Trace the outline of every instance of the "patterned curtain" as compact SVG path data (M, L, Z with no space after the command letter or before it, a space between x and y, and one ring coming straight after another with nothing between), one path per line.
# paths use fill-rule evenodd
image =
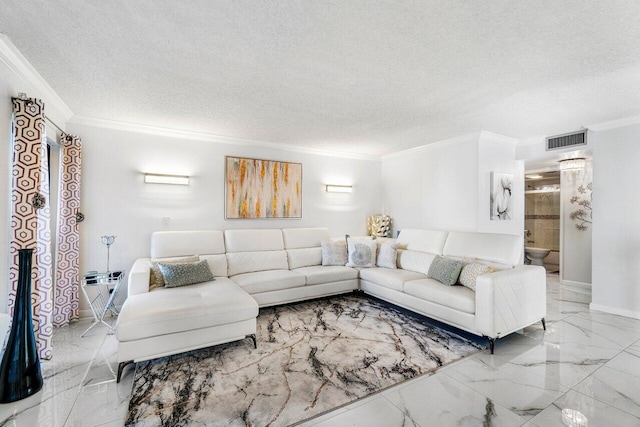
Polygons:
M14 308L19 266L18 259L18 249L35 248L36 253L32 268L32 301L34 330L37 342L40 359L50 359L52 355L52 299L51 250L48 161L44 122L44 103L38 99L17 99L13 98L14 117L13 132L12 203L9 280L10 284L8 303L11 314Z
M57 237L57 251L54 317L54 326L62 326L79 318L79 285L80 281L79 268L79 238L78 221L76 215L79 214L80 200L81 166L82 145L79 137L62 133L60 137L60 171L58 220Z

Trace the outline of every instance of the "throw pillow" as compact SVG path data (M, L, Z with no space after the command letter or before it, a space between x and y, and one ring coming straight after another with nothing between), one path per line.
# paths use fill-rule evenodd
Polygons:
M348 260L347 253L347 247L345 242L341 241L321 241L322 259L322 266L345 266Z
M494 272L494 268L491 266L478 263L473 263L471 262L464 265L460 274L459 281L460 284L474 291L476 290L476 278L480 275Z
M151 272L150 273L150 278L149 289L150 291L156 288L164 287L165 283L161 272L158 266L158 263L170 264L181 263L186 263L199 261L199 257L196 255L192 256L182 257L162 258L152 259L149 262Z
M346 236L348 252L348 261L346 265L348 267L356 267L365 268L374 267L376 262L376 254L377 244L375 240L371 238L358 238L356 239Z
M397 243L392 243L387 242L381 244L378 249L377 264L378 267L386 268L397 269Z
M162 273L165 283L165 287L169 288L194 284L214 280L214 277L206 260L190 263L169 264L159 263L158 265Z
M462 261L447 258L440 256L436 256L432 262L428 272L427 276L449 286L455 285L460 275L462 267Z

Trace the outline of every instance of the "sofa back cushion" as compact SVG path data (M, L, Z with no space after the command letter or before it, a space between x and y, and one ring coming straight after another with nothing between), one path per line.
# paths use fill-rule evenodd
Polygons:
M295 249L320 247L322 241L326 241L330 240L330 235L327 228L288 228L286 229L282 229L282 233L284 241L284 245L285 249Z
M450 232L444 246L443 253L445 256L475 259L497 263L512 267L520 263L521 259L521 252L523 245L523 236L489 233L465 232Z
M244 273L272 270L289 270L286 251L281 250L279 251L262 251L226 253L227 261L228 273L229 277Z
M191 256L197 254L225 254L225 245L222 231L208 230L204 231L164 231L151 233L151 243L150 258L161 258L185 256Z
M286 250L287 253L289 269L293 269L310 266L317 266L322 264L322 251L321 247L315 247L313 248L289 249Z
M206 260L213 275L217 277L227 277L228 273L227 268L227 262L225 254L217 254L213 255L200 255L199 258L201 260Z
M225 230L224 236L227 253L242 252L273 251L284 250L284 246L282 230L278 229L248 229L244 230Z
M443 249L448 233L447 231L410 229L405 229L400 232L397 241L398 249L402 249L439 255L443 255Z
M427 275L432 262L436 256L435 254L402 249L398 249L397 254L397 265L400 269L412 271L426 275Z
M228 276L251 272L285 269L289 268L281 229L248 229L246 230L226 230L224 234L227 253L226 253L228 272Z
M289 269L311 266L321 265L322 261L321 242L331 239L327 228L289 228L282 230L283 239L288 258Z

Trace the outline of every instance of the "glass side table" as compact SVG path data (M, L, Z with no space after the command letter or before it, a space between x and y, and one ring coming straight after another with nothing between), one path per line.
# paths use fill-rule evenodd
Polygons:
M103 273L93 272L89 272L83 276L81 284L82 291L91 309L94 319L93 323L89 327L80 337L83 337L95 326L101 323L107 326L111 335L115 329L103 319L107 313L117 316L119 312L114 303L116 297L124 275L124 271L114 271Z

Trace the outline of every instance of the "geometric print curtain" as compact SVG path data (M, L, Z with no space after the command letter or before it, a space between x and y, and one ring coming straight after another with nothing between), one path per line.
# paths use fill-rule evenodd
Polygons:
M31 297L34 329L39 357L46 360L52 358L52 326L53 303L52 295L50 213L49 196L48 150L45 137L44 113L44 103L38 99L14 99L13 145L11 204L11 219L9 280L10 284L8 303L10 314L13 315L19 270L18 249L35 248L35 255L32 261L32 290Z
M54 315L53 320L55 326L62 326L79 318L79 238L78 223L76 215L79 213L80 197L82 143L79 137L62 133L59 140L60 148L60 170L58 216L56 261L56 271Z

